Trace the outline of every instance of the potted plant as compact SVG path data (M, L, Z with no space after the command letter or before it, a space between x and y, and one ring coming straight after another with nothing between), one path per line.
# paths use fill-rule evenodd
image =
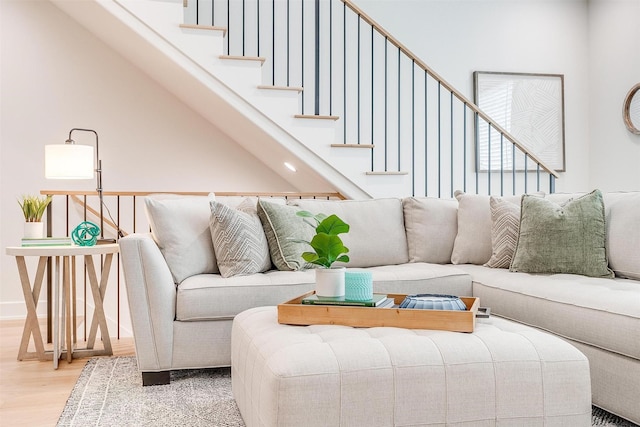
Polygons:
M349 262L348 254L349 250L343 243L338 234L348 233L350 226L336 215L314 214L307 211L298 211L297 215L304 218L307 223L315 228L316 233L310 241L301 241L311 246L313 251L304 252L301 256L307 262L320 266L316 271L316 295L324 297L341 297L345 295L344 277L345 267L333 267L333 262ZM305 219L309 218L315 220L315 225Z
M43 197L28 195L23 195L21 200L17 200L21 208L25 219L24 232L24 238L42 238L44 229L42 221L42 217L47 207L51 202L52 199L50 195Z

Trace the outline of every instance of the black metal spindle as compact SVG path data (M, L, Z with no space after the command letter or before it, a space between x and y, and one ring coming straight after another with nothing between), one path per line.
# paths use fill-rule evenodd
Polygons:
M286 85L289 86L290 84L290 0L287 0L286 5L286 47L287 45L286 52ZM304 49L304 43L302 43L302 49ZM302 41L304 41L304 34L302 37ZM303 30L305 25L302 25ZM303 21L304 19L304 12L303 14ZM304 62L304 55L302 58ZM304 112L304 105L303 110ZM304 70L304 64L303 67Z
M384 172L388 171L388 37L385 36L385 62L384 91L385 95L384 110Z
M454 102L453 93L451 90L450 95L450 197L453 197L454 177L454 116Z
M357 103L357 144L361 144L361 80L360 76L361 48L361 36L360 32L361 18L358 14L357 23L357 68L356 66L357 74L357 95L356 99Z
M315 0L315 114L318 115L320 114L320 0Z
M502 132L500 135L500 196L504 196L504 135Z
M242 51L242 56L245 56L245 42L246 38L245 29L245 21L246 17L245 8L245 0L242 0Z
M488 166L487 167L487 178L488 194L491 194L491 182L492 166L491 159L492 161L491 150L491 132L492 124L488 122L488 130L487 151L488 157L487 162Z
M374 126L375 119L374 118L375 92L374 87L374 77L375 79L374 72L375 68L374 57L374 28L375 27L371 26L371 144L374 144L375 139L374 136L375 129Z
M425 70L424 77L424 140L424 155L425 187L425 196L428 196L428 138L428 74Z
M231 56L230 45L231 24L230 17L230 0L227 0L227 54Z
M330 0L329 3L329 115L333 114L332 104L333 105L332 99L333 87L333 6L333 1Z
M442 170L441 161L442 154L441 153L441 142L442 144L441 135L442 120L441 117L441 90L442 86L441 82L438 82L437 101L437 140L438 144L437 146L438 182L438 198L442 197L441 196L441 174Z
M397 86L398 94L398 101L397 124L397 149L398 153L397 166L397 171L401 170L400 162L401 156L401 50L398 46L398 75L397 73L398 81L398 88Z
M276 61L275 42L275 30L276 26L275 15L275 0L272 0L272 53L271 51L272 59L271 57L272 65L272 86L275 86L275 65Z
M260 57L260 35L261 31L260 20L260 0L256 0L256 23L257 29L256 34L257 52L257 56Z
M463 189L462 191L466 192L467 174L467 104L465 101L463 104Z
M415 60L412 60L412 111L411 115L412 119L411 124L412 124L411 135L411 141L412 139L411 148L411 170L412 176L411 175L412 186L412 196L415 196Z
M347 125L348 121L347 108L347 91L346 87L347 81L347 42L346 9L346 3L343 3L343 115L342 119L343 123L343 142L347 144Z
M304 0L302 0L301 3L301 85L304 89L304 69L305 59L304 50L305 52L304 45ZM303 89L301 96L302 114L304 114L305 108L305 92ZM287 54L287 59L289 56Z
M528 164L528 154L526 153L524 153L524 185L525 189L524 192L527 193L528 193L528 167L527 162Z

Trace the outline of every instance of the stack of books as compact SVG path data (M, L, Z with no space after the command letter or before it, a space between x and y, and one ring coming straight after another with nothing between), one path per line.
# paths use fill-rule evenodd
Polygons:
M22 238L22 247L47 246L69 246L73 245L71 237L46 237L42 238Z
M302 299L301 303L309 305L328 305L351 306L386 308L390 308L394 306L394 299L389 297L385 294L374 294L372 299L362 301L352 300L348 300L343 297L320 297L314 294Z

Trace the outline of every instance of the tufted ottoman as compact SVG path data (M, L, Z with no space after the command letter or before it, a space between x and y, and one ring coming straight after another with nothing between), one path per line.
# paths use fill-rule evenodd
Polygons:
M588 360L578 350L560 339L532 328L499 318L479 319L472 334L427 330L412 330L397 328L356 328L332 325L300 326L281 325L277 321L277 307L260 307L244 311L235 317L232 330L232 386L235 399L247 426L413 426L418 425L513 426L589 426L591 422L591 393Z

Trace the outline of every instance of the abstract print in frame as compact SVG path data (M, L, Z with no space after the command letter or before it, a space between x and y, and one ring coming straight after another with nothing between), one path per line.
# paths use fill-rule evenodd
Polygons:
M564 76L560 74L536 74L475 71L474 76L474 101L485 113L551 169L560 172L565 171L564 116ZM535 162L527 158L506 139L502 140L499 133L493 129L490 135L488 123L480 121L477 130L477 167L479 171L513 170L515 164L515 170L536 170Z

